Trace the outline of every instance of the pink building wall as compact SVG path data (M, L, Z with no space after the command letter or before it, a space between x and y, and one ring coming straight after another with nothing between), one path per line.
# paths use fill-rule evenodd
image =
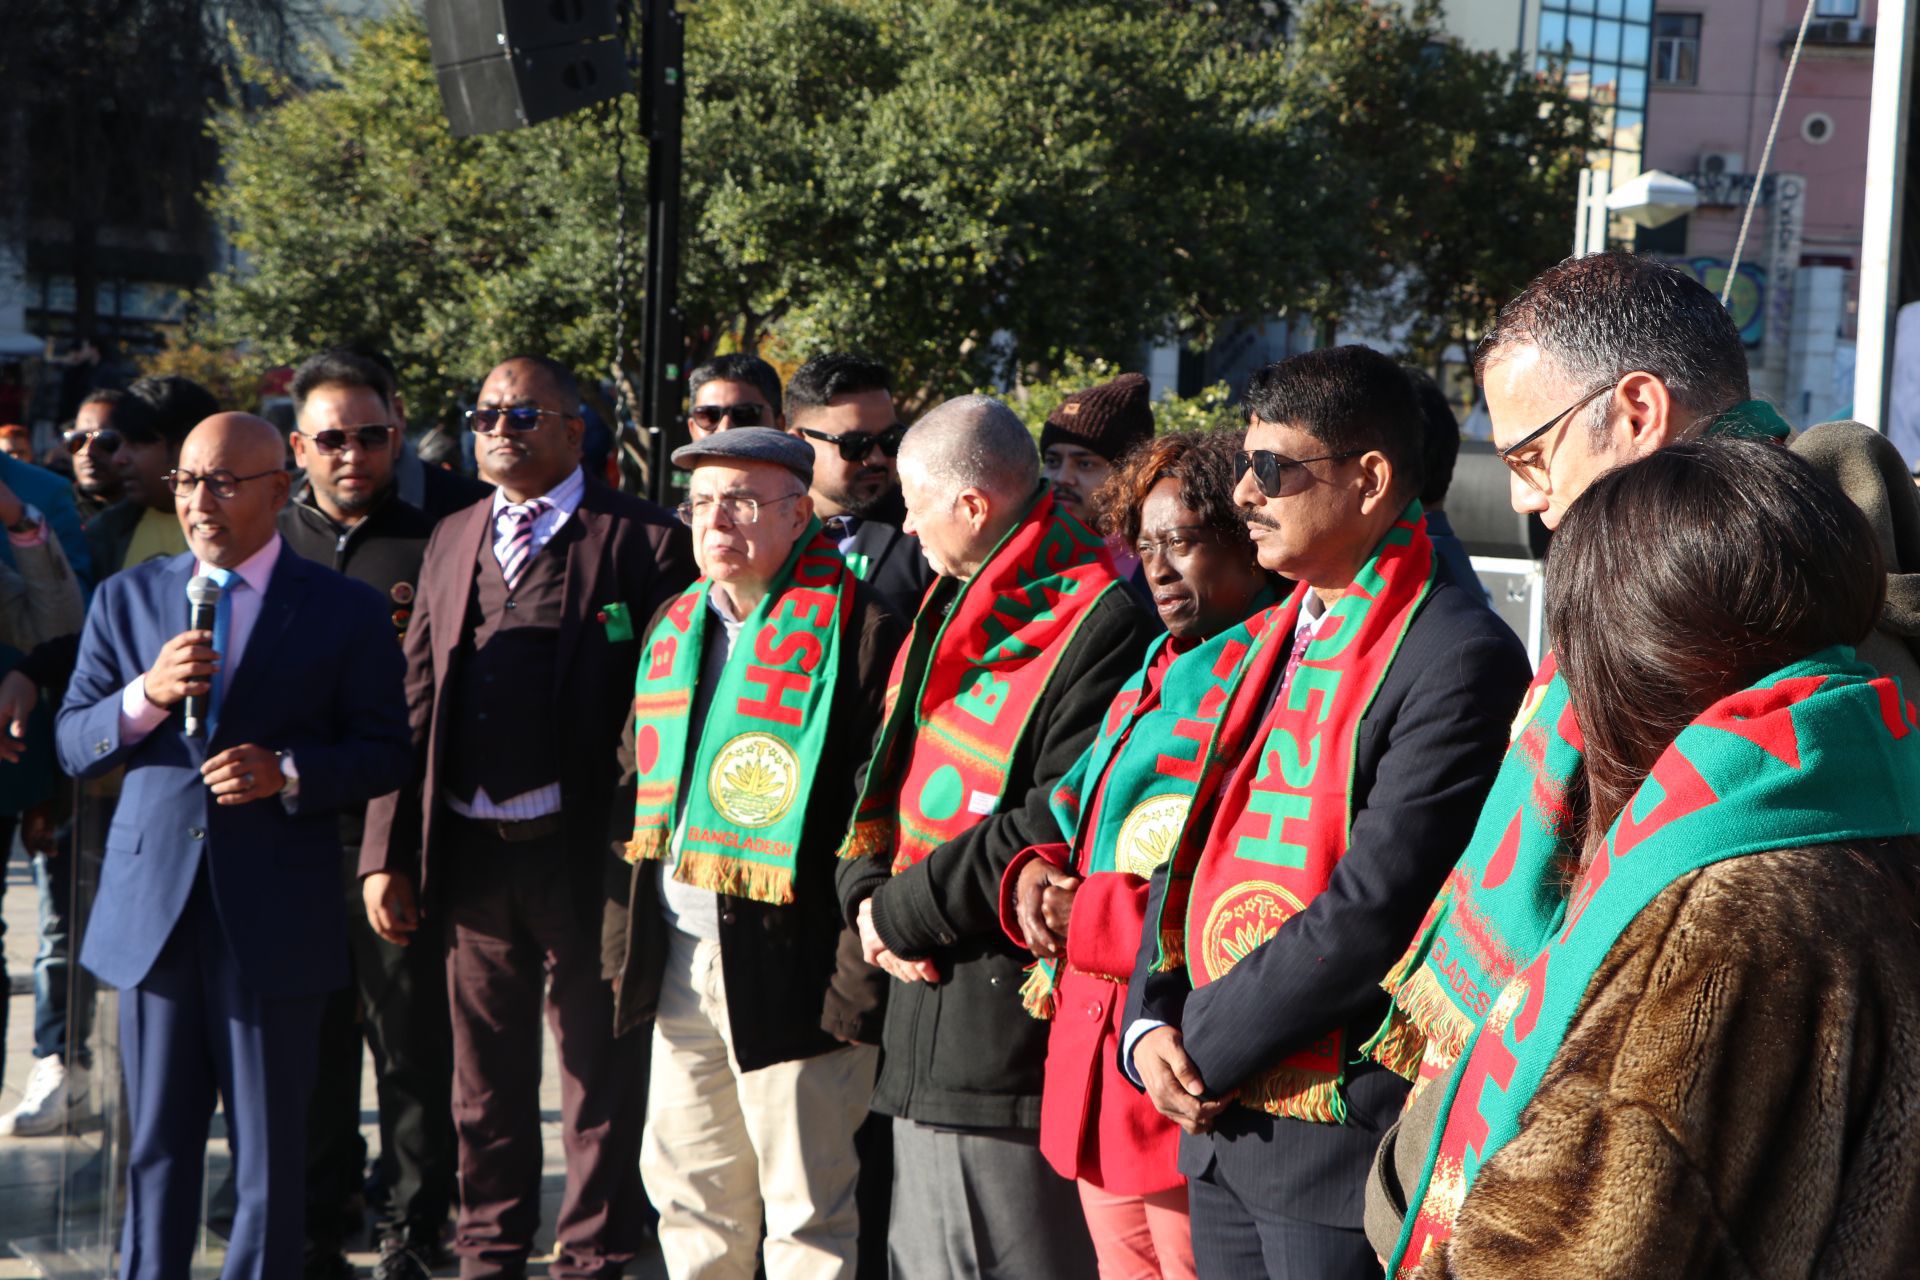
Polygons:
M1654 83L1649 93L1646 166L1684 175L1694 173L1701 152L1740 152L1746 173L1757 170L1787 62L1781 43L1791 41L1807 0L1664 0L1660 13L1698 13L1702 18L1698 84L1684 87ZM1802 263L1857 265L1861 233L1872 58L1871 46L1810 43L1803 50L1768 171L1799 174L1806 179ZM1706 208L1691 216L1687 252L1725 258L1733 249L1741 211L1737 208ZM1803 138L1802 124L1816 112L1831 119L1827 140L1816 144ZM1858 21L1870 29L1876 18L1878 0L1862 0ZM1766 220L1762 206L1749 239L1749 259Z

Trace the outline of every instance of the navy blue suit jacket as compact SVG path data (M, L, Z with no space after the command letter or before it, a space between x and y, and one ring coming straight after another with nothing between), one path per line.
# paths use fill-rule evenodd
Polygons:
M406 778L411 758L401 659L384 602L370 589L283 547L245 651L223 697L215 733L205 741L185 737L180 709L135 745L122 742L119 719L123 689L151 665L164 643L188 627L186 588L196 565L191 553L133 567L104 581L95 596L55 732L60 760L67 772L88 777L125 765L124 788L107 837L101 880L80 959L103 980L123 989L144 981L183 912L203 861L226 940L245 982L265 997L314 995L343 985L347 978L345 918L340 882L339 812L395 788ZM276 797L234 806L217 805L197 772L206 759L229 747L248 744L292 752L300 780L293 801Z

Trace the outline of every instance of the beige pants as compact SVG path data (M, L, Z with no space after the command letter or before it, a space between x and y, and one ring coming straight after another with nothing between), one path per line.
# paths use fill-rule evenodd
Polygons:
M875 1047L851 1047L750 1072L740 1071L733 1057L718 944L673 930L653 1040L648 1112L640 1168L648 1196L661 1214L659 1241L672 1280L752 1280L764 1214L766 1280L838 1280L855 1275L858 1226L855 1187L859 1166L852 1139L868 1111L877 1062Z

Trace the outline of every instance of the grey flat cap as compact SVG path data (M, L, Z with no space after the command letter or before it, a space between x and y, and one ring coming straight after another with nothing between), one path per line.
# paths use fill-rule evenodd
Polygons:
M795 437L771 428L759 427L740 427L720 431L675 450L671 456L673 464L688 471L705 462L736 463L749 461L770 463L785 467L810 486L813 472L814 452L810 445Z

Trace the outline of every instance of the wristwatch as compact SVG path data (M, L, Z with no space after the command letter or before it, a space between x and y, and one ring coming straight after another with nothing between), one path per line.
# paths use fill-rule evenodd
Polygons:
M283 785L279 794L286 797L293 797L297 792L299 779L292 752L289 748L275 751L276 764L283 776Z

